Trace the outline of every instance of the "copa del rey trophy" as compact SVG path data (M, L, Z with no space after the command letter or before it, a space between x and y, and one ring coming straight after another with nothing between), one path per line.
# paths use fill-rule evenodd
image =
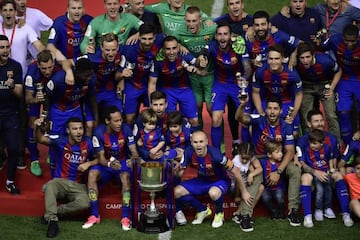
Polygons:
M248 84L247 80L243 77L242 76L240 72L237 72L236 75L237 83L240 89L239 92L239 98L242 99L246 99L248 95L246 91L246 89L248 85Z
M167 223L165 214L160 211L156 208L155 201L155 194L165 189L167 184L164 178L164 164L159 162L146 162L141 164L141 180L139 180L139 185L142 190L150 193L150 198L151 200L149 208L143 213L140 214L139 224L137 228L138 231L149 233L160 233L168 231L169 227Z

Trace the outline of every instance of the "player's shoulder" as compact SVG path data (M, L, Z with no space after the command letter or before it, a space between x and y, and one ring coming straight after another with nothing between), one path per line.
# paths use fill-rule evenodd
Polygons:
M224 156L219 149L209 145L208 144L207 149L208 153L211 157L213 161L222 161Z
M304 146L308 145L309 138L309 134L307 133L305 133L305 134L297 139L297 146L302 147L306 147Z
M227 13L225 14L224 14L214 19L214 22L218 23L222 22L226 23L224 22L229 23L225 21L230 21L231 19L228 13Z
M92 137L86 136L84 136L82 140L82 142L86 143L88 146L89 147L93 146L92 145Z
M105 124L101 124L97 126L94 130L94 135L100 137L98 136L102 136L105 132L106 130L106 126Z
M69 22L69 20L66 14L62 15L61 15L57 17L54 19L53 26L55 26L63 24L67 22L68 20Z
M88 23L94 18L90 15L86 14L83 16L82 16L81 20L87 22Z
M63 81L66 74L66 72L62 69L53 74L52 79L54 81L59 82Z

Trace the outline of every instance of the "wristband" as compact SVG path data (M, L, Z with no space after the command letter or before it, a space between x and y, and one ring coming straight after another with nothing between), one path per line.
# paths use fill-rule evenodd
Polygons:
M277 169L276 172L277 174L281 175L282 171L281 169Z

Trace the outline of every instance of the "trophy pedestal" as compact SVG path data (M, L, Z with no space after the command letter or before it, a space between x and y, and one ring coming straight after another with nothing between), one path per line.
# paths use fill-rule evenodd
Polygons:
M139 222L137 228L138 231L146 233L160 233L165 232L169 230L169 226L167 220L167 216L156 208L155 201L155 193L166 189L167 183L163 181L162 176L162 164L149 162L142 164L142 172L141 181L139 181L139 185L142 190L150 193L150 197L151 201L149 208L145 212L140 214Z
M142 213L140 216L140 220L137 229L138 231L146 233L161 233L165 232L169 230L169 227L166 220L166 216L164 213L160 212L158 216L147 216L146 213Z

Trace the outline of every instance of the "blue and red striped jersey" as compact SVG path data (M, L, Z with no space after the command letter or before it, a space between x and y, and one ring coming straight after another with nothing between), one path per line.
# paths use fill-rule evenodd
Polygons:
M50 145L54 147L54 153L56 153L55 160L56 158L56 167L54 173L54 178L61 178L70 180L78 182L81 182L84 172L78 171L78 166L84 162L89 161L93 159L93 148L91 140L89 137L84 137L80 143L76 145L71 145L68 140L70 138L67 136L62 136L57 138L50 138Z
M298 62L296 66L296 68L301 78L304 82L317 83L315 84L326 82L328 82L332 80L334 75L340 70L339 66L336 61L332 60L330 56L324 53L316 52L314 55L314 64L309 67L310 68L305 68L303 64L299 61Z
M86 31L88 25L92 19L92 17L88 15L83 16L78 23L74 23L69 20L67 14L59 17L55 19L48 38L48 43L54 44L56 48L60 50L63 55L70 59L76 58L81 56L80 45Z
M326 50L331 50L334 54L339 65L343 71L341 79L355 81L360 81L360 41L359 39L354 49L348 49L345 44L342 34L337 34L330 37L324 44L323 48Z
M93 138L94 148L96 153L101 152L99 151L104 151L105 157L106 159L110 159L111 156L115 157L118 160L126 160L129 156L128 146L135 144L134 138L130 128L124 125L122 125L121 131L117 133L109 133L105 124L102 124L95 129Z
M296 70L290 71L287 64L282 65L284 66L283 71L279 73L271 72L268 64L264 64L262 67L257 69L255 73L255 76L253 80L253 88L260 88L260 94L262 97L262 101L264 101L268 98L273 95L277 96L281 99L283 103L287 103L295 101L295 96L298 92L302 91L302 83L301 79Z
M287 123L282 119L280 119L280 124L273 126L269 124L265 116L260 115L256 114L250 114L250 124L252 127L252 141L256 148L256 155L266 155L265 144L268 139L273 139L277 141L282 142L283 146L290 145L294 145L295 143L293 132L293 125Z

